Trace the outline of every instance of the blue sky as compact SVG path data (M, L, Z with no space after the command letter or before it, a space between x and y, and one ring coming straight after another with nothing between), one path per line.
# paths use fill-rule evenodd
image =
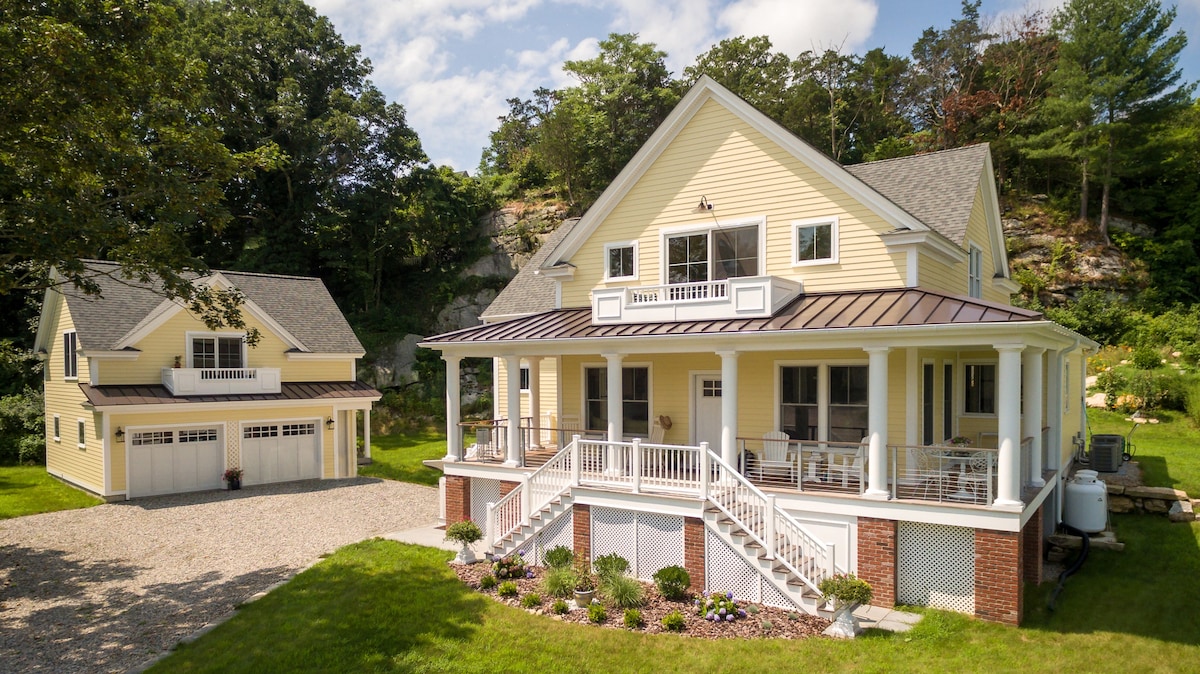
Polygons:
M507 112L506 98L528 98L536 87L558 88L573 83L561 70L563 60L589 58L598 53L597 43L611 32L635 32L668 53L668 67L676 75L719 40L738 35L769 35L776 49L794 56L808 49L840 48L857 54L879 46L891 54L906 55L926 26L942 28L961 15L961 0L307 0L321 13L330 18L346 42L360 45L374 67L372 78L390 101L401 102L431 161L474 172L497 117ZM1200 0L1180 0L1176 28L1185 30L1192 41L1181 60L1186 80L1200 80ZM981 10L986 20L1000 26L1027 7L1055 8L1064 0L984 0Z

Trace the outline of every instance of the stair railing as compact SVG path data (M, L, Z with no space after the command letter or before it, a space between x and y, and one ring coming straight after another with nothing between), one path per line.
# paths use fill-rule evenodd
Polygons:
M524 473L518 486L497 502L487 504L486 539L489 545L495 546L505 537L522 526L530 523L531 515L565 492L574 484L578 484L577 475L579 456L580 437L576 435L571 442L535 471Z

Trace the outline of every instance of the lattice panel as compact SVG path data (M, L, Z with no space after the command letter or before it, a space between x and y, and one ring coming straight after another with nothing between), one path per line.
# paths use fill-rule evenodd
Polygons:
M592 560L607 554L615 553L630 561L632 569L637 556L636 513L631 511L600 507L591 507L591 548Z
M800 611L799 607L781 592L770 582L764 578L762 582L762 604L787 610Z
M898 576L897 603L919 605L973 614L975 609L974 586L975 566L974 529L968 528L901 521L898 534Z
M733 592L735 597L756 603L762 603L762 578L760 573L752 567L712 530L706 530L706 567L705 572L706 590L710 592Z
M471 518L480 528L486 530L487 514L487 503L497 503L500 499L500 486L498 480L475 478L470 479L470 496Z
M654 574L662 568L675 565L683 566L683 517L642 512L637 514L637 561L631 560L631 568L638 579L651 580Z
M573 549L573 512L569 509L538 533L534 549L530 555L526 555L526 560L536 565L544 565L544 552L559 546Z
M227 467L240 467L240 444L241 434L238 428L238 422L234 421L227 421L225 437L226 443L226 455Z

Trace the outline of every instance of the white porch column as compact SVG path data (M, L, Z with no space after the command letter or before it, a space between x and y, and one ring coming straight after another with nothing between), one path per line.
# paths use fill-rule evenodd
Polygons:
M737 468L738 402L738 351L718 351L722 364L721 404L722 426L721 458L730 466Z
M1000 508L1017 509L1022 508L1020 476L1020 434L1021 428L1020 409L1021 359L1022 345L995 345L999 355L996 379L996 401L998 421L998 492L993 505Z
M520 392L520 358L516 356L505 356L505 361L507 380L507 408L506 412L507 424L507 459L503 465L508 466L519 466L521 462L520 444L521 434L520 423L521 415Z
M875 499L886 500L890 495L887 479L888 462L887 458L888 392L888 361L889 347L867 347L869 370L869 421L868 486L863 497Z
M446 365L446 411L447 434L447 453L443 460L447 462L453 462L460 461L462 457L462 442L459 428L461 405L460 382L460 356L442 355Z
M371 410L369 407L363 410L363 426L364 448L364 457L369 460L371 457L371 437L370 420Z
M1024 394L1023 437L1032 438L1030 457L1030 485L1040 488L1046 484L1042 476L1042 459L1043 367L1043 348L1028 348L1022 353L1023 367L1023 386Z
M922 397L921 364L916 347L907 347L905 351L905 373L906 407L905 412L906 424L905 444L910 447L921 445L921 419ZM902 456L906 461L906 456Z
M530 415L532 420L531 425L534 430L531 431L531 444L536 447L540 447L541 441L541 432L540 385L540 357L530 357L529 362L529 401Z
M622 362L624 354L602 354L607 364L607 440L611 442L621 442L623 438L623 391Z

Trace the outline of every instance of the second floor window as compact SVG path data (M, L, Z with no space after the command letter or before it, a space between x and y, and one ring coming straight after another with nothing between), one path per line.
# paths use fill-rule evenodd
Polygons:
M829 263L837 261L837 219L815 222L809 221L793 222L794 265L802 265L816 263Z
M207 337L192 337L192 368L240 368L244 367L243 353L242 349L243 341L241 337L228 337L209 336Z
M67 379L77 378L78 374L77 367L77 333L73 331L63 332L64 364L64 377Z
M667 237L667 283L674 284L710 281L759 275L759 226L751 226L712 230L708 232L690 233Z
M619 279L632 279L637 277L636 264L636 256L637 252L635 244L619 244L606 247L606 279L610 280Z
M968 288L969 296L975 298L982 298L982 250L972 244L969 249Z

